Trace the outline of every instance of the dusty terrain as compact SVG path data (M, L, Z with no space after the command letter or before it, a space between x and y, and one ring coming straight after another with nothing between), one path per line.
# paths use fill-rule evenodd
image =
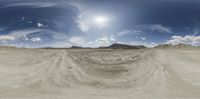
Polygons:
M109 49L32 49L0 48L0 98L3 99L200 99L200 50L198 49L191 50L185 49L173 49L167 50L151 49L123 50L117 49L113 50Z

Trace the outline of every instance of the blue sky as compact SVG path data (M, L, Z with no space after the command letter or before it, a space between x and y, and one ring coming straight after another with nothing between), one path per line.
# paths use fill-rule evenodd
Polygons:
M115 43L122 43L136 45L154 46L158 44L169 43L173 44L186 43L184 44L200 45L200 37L199 33L200 19L200 1L194 0L187 1L185 0L119 0L42 0L0 0L0 45L3 46L7 45L21 47L28 47L32 48L39 47L69 47L74 45L79 46L91 47L106 46Z

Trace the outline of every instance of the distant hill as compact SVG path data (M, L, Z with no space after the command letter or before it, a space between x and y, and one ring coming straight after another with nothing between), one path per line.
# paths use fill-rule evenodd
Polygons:
M90 47L85 47L77 46L73 46L69 48L72 49L93 49Z
M106 47L100 47L98 48L105 49L141 49L148 48L142 45L138 45L138 46L123 44L115 43L111 45Z
M163 44L159 45L153 48L167 49L170 48L179 48L177 49L184 48L195 48L195 47L190 45L184 44L179 44L175 45L169 44Z
M81 49L83 47L77 46L73 46L69 48L76 49Z
M17 47L13 46L0 46L0 49L17 49Z

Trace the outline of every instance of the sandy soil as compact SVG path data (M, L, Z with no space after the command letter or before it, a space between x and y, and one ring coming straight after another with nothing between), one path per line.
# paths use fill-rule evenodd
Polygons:
M200 99L200 50L183 50L179 49L167 50L150 49L142 50L118 50L100 49L102 50L94 49L52 49L18 49L12 48L8 49L0 48L0 98L3 99Z

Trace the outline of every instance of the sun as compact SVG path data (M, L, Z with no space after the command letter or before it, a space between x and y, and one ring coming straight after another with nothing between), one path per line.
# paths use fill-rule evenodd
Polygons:
M95 17L95 22L101 24L102 24L107 22L107 18L102 16L99 16Z
M94 19L94 23L100 27L102 28L107 26L108 24L108 18L104 16L95 16Z

